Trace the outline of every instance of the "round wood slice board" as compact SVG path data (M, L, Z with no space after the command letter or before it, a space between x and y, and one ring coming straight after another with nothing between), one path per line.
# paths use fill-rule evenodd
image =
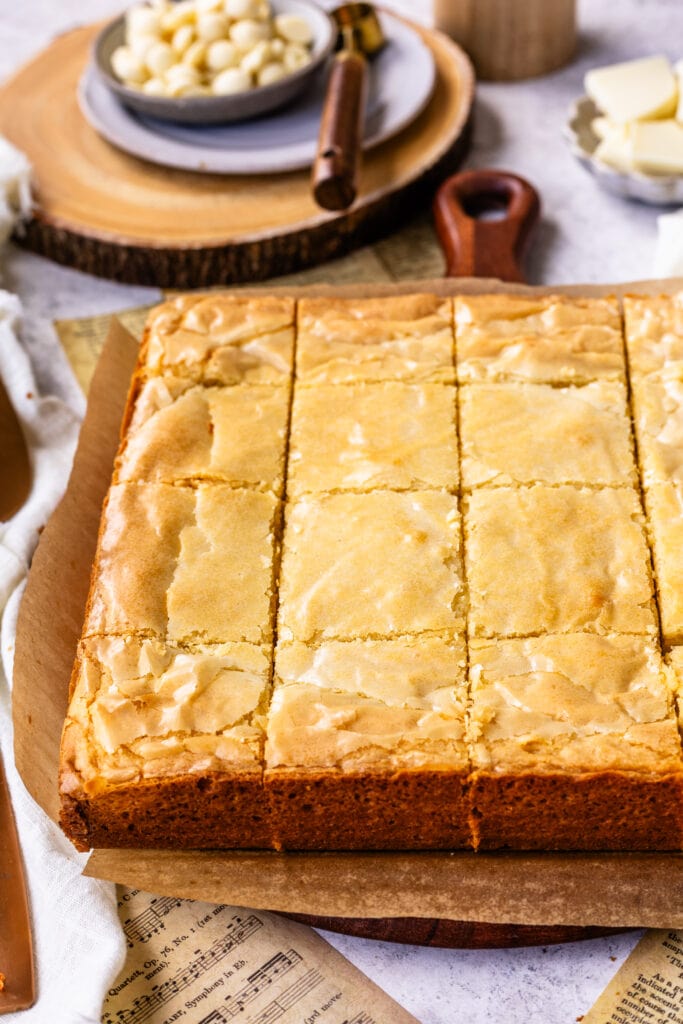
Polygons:
M406 944L445 948L503 948L540 946L579 941L621 933L628 929L588 927L511 925L423 918L341 918L294 914L285 914L284 916L316 928L363 938Z
M359 198L350 210L337 215L319 209L311 197L308 171L262 176L210 175L163 168L120 152L96 133L80 112L75 94L98 26L88 26L63 34L0 90L0 132L27 154L34 168L36 211L20 242L34 251L81 270L125 282L177 288L185 288L260 280L296 271L343 254L395 229L420 202L431 198L438 183L455 169L467 146L474 85L472 66L463 51L444 35L414 26L434 53L438 77L434 93L424 112L401 134L364 155Z

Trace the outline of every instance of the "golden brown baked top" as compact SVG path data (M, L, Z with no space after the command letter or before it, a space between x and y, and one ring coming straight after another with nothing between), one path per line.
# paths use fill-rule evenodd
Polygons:
M683 770L683 761L669 680L655 643L639 637L568 634L491 642L474 640L470 645L471 704L468 729L474 767L486 771L632 771L662 773Z
M470 488L486 484L507 485L535 483L582 483L617 485L636 482L636 472L632 449L630 422L626 410L626 389L620 382L600 380L578 387L555 387L537 384L480 384L462 386L459 392L463 487Z
M325 643L316 648L300 643L282 644L277 651L275 688L268 716L266 762L267 768L374 768L425 767L466 769L467 757L464 734L466 699L464 638L446 640L440 637L403 637L392 640L361 640Z
M184 771L229 770L258 771L262 762L264 714L268 695L270 654L251 644L228 644L183 648L154 640L122 636L86 638L82 643L64 741L64 750L69 772L79 776L86 792L94 793L105 785L180 774Z
M683 362L683 291L671 296L628 296L623 299L626 342L631 373L639 376L657 372L673 364Z
M662 633L667 643L683 643L683 482L678 483L656 483L649 486L645 496L649 519Z
M140 633L188 643L269 642L272 633L271 606L273 599L273 527L278 501L269 493L235 489L222 484L201 484L195 488L148 484L121 484L111 487L105 511L94 571L94 581L84 635Z
M553 383L581 383L601 379L624 380L625 372L619 308L615 299L576 299L563 296L529 297L498 295L456 297L455 304L456 345L458 378L461 382L505 380L514 380Z
M179 295L152 311L148 321L143 345L141 369L144 375L175 374L207 383L230 385L242 383L286 384L292 372L294 333L294 300L264 295L256 298L241 297L237 294Z
M419 382L454 381L453 352L452 300L426 294L417 294L373 299L341 299L337 298L301 299L298 305L296 374L301 385L328 383L392 380Z
M288 507L280 580L279 636L281 640L317 641L330 639L386 637L427 632L457 632L464 616L464 589L460 553L460 523L457 498L444 492L430 491L401 493L379 491L367 494L340 494L305 497Z
M441 384L411 385L395 382L377 384L337 385L298 389L294 400L289 453L288 494L294 496L317 491L438 488L455 489L458 483L458 449L455 419L456 411L455 388Z
M639 498L635 490L610 488L598 490L566 486L550 487L536 485L521 489L501 488L474 490L465 504L465 540L466 566L470 595L469 628L473 636L516 636L552 632L594 631L598 632L655 633L653 590Z
M678 373L658 374L643 378L637 378L633 381L632 392L635 413L634 417L644 481L647 487L652 483L670 481L683 484L683 361L677 368Z
M271 490L280 494L283 481L289 394L286 388L254 385L249 387L206 387L181 378L155 377L145 383L138 398L122 452L117 461L116 479L125 482L184 483L203 480Z

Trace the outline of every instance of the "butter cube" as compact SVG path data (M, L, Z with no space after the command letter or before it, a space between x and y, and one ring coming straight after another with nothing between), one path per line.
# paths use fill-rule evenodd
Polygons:
M604 134L594 152L595 158L609 165L621 173L627 173L633 169L633 146L630 125L612 125Z
M632 125L632 154L635 167L643 172L655 174L683 174L683 125L673 119L668 120L638 123Z
M584 77L585 90L603 113L613 121L621 123L636 120L673 117L678 103L678 83L667 59L659 56L630 61L592 70Z

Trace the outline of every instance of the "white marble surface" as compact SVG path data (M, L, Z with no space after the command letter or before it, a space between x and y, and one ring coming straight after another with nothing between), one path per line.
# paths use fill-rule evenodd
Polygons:
M659 52L678 59L683 27L683 6L679 0L583 0L580 4L581 43L577 59L570 67L541 80L510 85L484 85L479 88L474 145L467 164L473 166L494 165L524 174L540 188L545 212L531 257L530 275L533 282L600 282L650 277L655 240L657 210L626 203L600 192L592 179L573 161L560 135L569 101L580 92L583 73L588 66ZM565 946L518 950L464 951L421 949L326 935L333 944L425 1024L482 1024L496 1018L510 1024L569 1024L587 1010L634 944L637 932ZM3 271L6 286L20 293L28 312L25 341L38 365L40 386L80 406L82 400L48 325L52 318L111 311L155 299L155 290L121 286L61 268L11 247ZM82 21L107 16L124 6L117 0L59 0L1 0L0 80L41 47L56 33ZM415 17L430 21L429 4L423 0L402 0L392 5Z

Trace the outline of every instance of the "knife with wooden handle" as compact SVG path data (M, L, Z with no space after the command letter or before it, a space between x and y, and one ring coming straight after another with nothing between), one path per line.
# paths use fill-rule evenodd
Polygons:
M4 768L0 757L0 1002L0 1015L25 1009L34 1004L35 996L32 942L27 898L23 866Z

